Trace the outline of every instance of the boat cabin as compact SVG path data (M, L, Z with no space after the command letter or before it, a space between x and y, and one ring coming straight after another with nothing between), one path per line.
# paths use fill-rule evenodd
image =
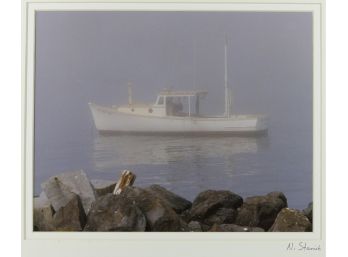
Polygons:
M207 95L207 91L174 91L166 90L160 92L158 96L154 107L162 107L165 111L165 116L200 116L200 99Z
M128 106L122 106L118 108L118 111L131 114L140 115L163 117L168 116L187 117L196 116L196 117L200 115L200 100L207 95L207 91L178 91L164 90L159 93L155 102L153 105L146 105L134 104L132 100L130 100Z

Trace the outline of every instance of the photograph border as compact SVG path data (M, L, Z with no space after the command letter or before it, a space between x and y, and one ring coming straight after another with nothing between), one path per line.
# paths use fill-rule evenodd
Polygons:
M286 0L267 0L239 1L229 0L216 2L210 1L142 1L132 2L105 0L99 2L85 0L57 1L23 0L22 5L22 256L62 256L77 252L86 256L94 256L98 255L110 256L175 256L179 253L191 256L210 256L214 255L229 256L236 253L240 256L253 256L262 252L268 256L298 256L303 254L307 255L324 256L325 252L325 0L298 0L294 1ZM34 115L35 51L35 11L234 11L277 12L313 12L313 217L313 232L283 232L261 233L218 233L142 232L124 232L120 233L100 232L33 232L34 138ZM320 246L320 250L314 251L292 252L286 249L290 242L297 244L303 242L312 247Z

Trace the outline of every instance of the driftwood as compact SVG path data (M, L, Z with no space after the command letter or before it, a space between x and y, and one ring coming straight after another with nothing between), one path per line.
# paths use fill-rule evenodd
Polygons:
M136 178L136 175L132 173L132 172L128 170L124 170L122 173L120 178L117 183L113 192L114 195L118 195L119 194L128 186L134 185L133 184Z

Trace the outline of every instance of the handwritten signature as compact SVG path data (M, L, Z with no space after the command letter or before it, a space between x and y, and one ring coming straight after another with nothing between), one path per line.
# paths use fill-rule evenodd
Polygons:
M320 244L314 245L310 245L306 242L300 241L302 242L295 243L291 242L287 245L286 250L289 251L320 251L322 250Z

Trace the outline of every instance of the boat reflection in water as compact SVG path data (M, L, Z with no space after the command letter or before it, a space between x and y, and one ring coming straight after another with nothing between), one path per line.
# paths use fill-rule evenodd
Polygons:
M198 159L202 161L201 165L204 165L204 160L211 158L222 158L227 159L236 154L247 153L257 153L260 146L265 139L264 137L200 137L164 136L156 137L152 136L126 135L118 136L96 136L94 143L94 158L95 166L98 171L103 171L121 165L161 165L182 162L193 161Z
M262 148L267 148L268 140L266 136L260 137L193 137L171 136L159 136L122 135L118 136L96 136L94 143L94 147L93 160L96 171L103 173L102 177L105 179L115 179L115 176L123 169L132 169L137 175L136 185L141 186L146 186L152 184L159 184L185 196L190 199L201 190L209 188L217 188L219 189L231 187L231 183L237 183L236 176L240 176L253 175L258 170L255 166L255 160L249 160L248 156L255 155Z

